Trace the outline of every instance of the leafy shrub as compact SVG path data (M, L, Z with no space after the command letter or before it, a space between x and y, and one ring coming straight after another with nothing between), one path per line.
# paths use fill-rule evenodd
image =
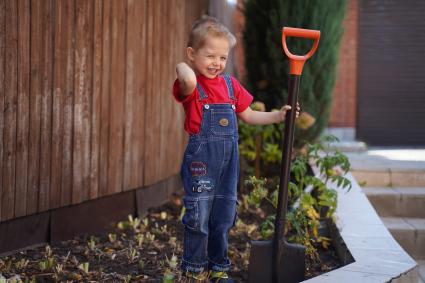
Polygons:
M331 240L319 234L320 220L324 218L333 218L337 203L337 193L329 184L334 183L343 188L351 189L351 182L343 175L350 170L350 164L347 157L339 152L324 152L324 147L320 144L309 145L293 159L291 170L291 179L288 187L289 191L288 208L285 234L289 241L305 245L307 255L314 260L318 260L317 245L327 248ZM265 171L269 178L259 178L251 175L244 185L250 188L250 193L241 195L242 201L241 210L260 209L271 212L264 215L263 221L259 226L260 232L263 239L268 239L274 234L275 212L277 204L279 174L273 175ZM272 171L276 172L278 161L269 161L267 169L275 167ZM314 164L319 170L319 176L313 175L309 164ZM334 136L328 136L323 139L327 143L338 141ZM240 147L247 147L242 139Z
M306 130L301 129L296 134L295 144L302 144L306 141L312 143L320 134L328 122L330 113L331 97L335 81L340 41L343 31L342 22L345 16L346 0L300 0L296 1L284 0L246 0L245 5L245 15L246 21L244 35L244 45L247 76L247 86L256 99L264 102L267 109L278 108L287 102L287 95L289 71L288 61L283 52L281 40L281 28L285 26L321 30L321 36L319 47L315 54L304 67L299 92L299 100L303 109L317 119L316 124ZM295 54L305 54L310 49L312 44L311 40L296 38L287 38L288 48Z

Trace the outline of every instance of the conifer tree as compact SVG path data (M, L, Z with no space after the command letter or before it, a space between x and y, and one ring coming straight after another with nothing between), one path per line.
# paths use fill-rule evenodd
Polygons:
M307 142L313 142L325 128L329 119L333 87L334 88L339 51L340 41L343 31L342 25L345 14L346 0L246 0L245 5L245 15L246 23L244 33L245 58L247 74L247 87L257 100L264 102L267 109L278 108L287 102L287 95L289 71L289 62L282 49L281 32L283 26L321 30L321 36L318 49L312 58L310 58L304 67L301 79L299 93L299 101L303 110L313 115L316 119L316 123L307 130L297 129L295 140L298 145ZM287 38L288 49L294 54L305 54L312 47L312 40L296 38Z

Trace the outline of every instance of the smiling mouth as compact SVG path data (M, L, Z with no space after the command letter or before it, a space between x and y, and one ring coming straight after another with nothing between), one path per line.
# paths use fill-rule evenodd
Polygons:
M213 74L217 74L219 70L214 68L209 68L207 69L209 73Z

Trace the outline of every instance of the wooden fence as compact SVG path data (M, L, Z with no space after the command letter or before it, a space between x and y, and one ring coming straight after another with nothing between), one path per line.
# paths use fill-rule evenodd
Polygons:
M0 221L32 214L150 185L178 173L185 140L183 129L183 112L171 96L171 87L175 77L174 66L178 61L183 60L186 41L191 22L205 11L206 1L197 0L0 0Z

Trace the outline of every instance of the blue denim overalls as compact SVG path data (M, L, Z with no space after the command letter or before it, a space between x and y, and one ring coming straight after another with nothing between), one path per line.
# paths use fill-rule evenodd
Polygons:
M184 227L184 247L182 265L183 271L200 272L207 269L218 271L227 271L230 267L230 261L227 255L228 247L228 230L234 226L236 218L237 184L239 172L237 121L234 104L235 100L229 75L224 75L229 97L233 104L205 104L207 95L198 83L197 87L200 101L203 107L200 132L195 135L190 135L189 141L184 156L181 172L185 193L183 200L186 210L182 220Z

